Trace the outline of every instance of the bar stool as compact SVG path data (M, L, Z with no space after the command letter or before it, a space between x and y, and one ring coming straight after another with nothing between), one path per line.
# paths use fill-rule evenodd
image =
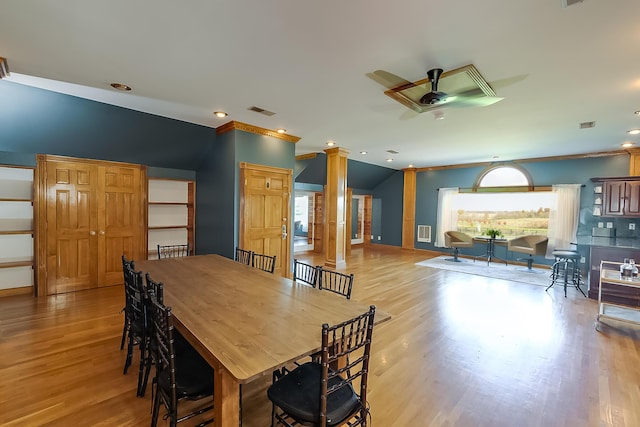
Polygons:
M551 254L555 256L555 261L552 267L551 280L551 284L544 290L546 291L554 285L558 281L562 280L563 284L565 298L567 295L567 286L569 282L574 286L586 297L586 295L580 287L581 281L581 273L579 265L580 255L577 251L571 250L554 250Z

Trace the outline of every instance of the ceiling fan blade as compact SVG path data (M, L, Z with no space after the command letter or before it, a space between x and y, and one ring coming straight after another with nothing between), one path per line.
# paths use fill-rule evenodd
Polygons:
M413 118L418 117L420 112L416 112L415 110L407 110L398 118L402 121L408 120Z
M377 70L372 73L368 73L367 76L373 80L384 86L390 90L399 91L407 89L416 86L414 83L407 80L392 73L388 72L384 70Z
M498 90L516 83L522 81L528 77L528 74L523 74L521 75L517 75L512 77L496 80L489 83L493 89Z
M500 97L489 97L485 96L483 97L472 97L468 98L462 97L458 97L449 103L445 104L447 107L458 108L479 107L483 107L492 105L504 99Z

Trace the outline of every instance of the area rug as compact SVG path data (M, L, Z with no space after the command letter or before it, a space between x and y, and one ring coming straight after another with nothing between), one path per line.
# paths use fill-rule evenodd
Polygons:
M506 265L503 263L492 263L488 266L486 260L475 260L460 258L461 262L456 262L446 261L446 259L451 259L451 256L440 256L435 258L430 259L416 263L416 265L465 273L512 281L521 282L542 286L548 286L550 278L550 269L535 268L528 270L526 266L514 265Z

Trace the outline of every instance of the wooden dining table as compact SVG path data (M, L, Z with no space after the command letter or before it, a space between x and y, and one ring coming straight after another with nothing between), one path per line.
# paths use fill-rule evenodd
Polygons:
M322 323L335 324L352 318L368 310L370 305L341 297L286 278L273 275L218 255L202 255L171 259L135 261L136 270L149 273L152 279L164 283L164 303L172 308L175 326L209 363L214 369L214 426L237 427L240 423L240 385L272 373L276 369L320 350ZM377 310L375 324L391 318L389 314Z

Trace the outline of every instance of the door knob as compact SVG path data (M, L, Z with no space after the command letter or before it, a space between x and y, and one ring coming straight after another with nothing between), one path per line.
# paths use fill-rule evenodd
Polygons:
M100 230L99 234L101 235L105 235L105 231L104 230Z
M95 236L96 234L96 232L92 230L88 233L92 236Z

